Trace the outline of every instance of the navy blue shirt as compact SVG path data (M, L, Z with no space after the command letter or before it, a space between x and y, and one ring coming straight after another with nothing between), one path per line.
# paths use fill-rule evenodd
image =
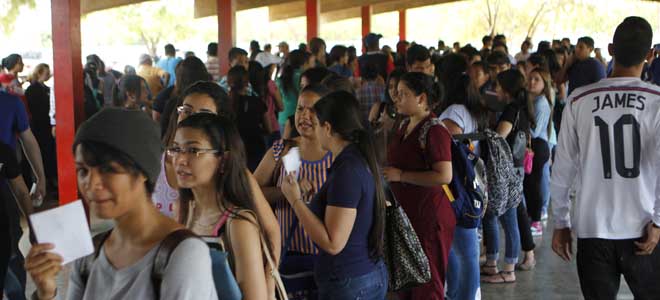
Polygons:
M16 134L22 133L29 128L29 121L25 107L22 101L17 97L0 91L0 143L7 144L10 148L15 149L16 145Z
M569 82L568 95L572 94L572 91L580 87L591 84L597 82L606 77L605 69L603 65L597 60L591 57L582 61L576 61L570 68L568 72L568 80Z
M356 219L346 245L342 251L336 255L328 254L319 247L319 256L315 269L316 277L320 280L342 278L350 278L366 274L376 270L378 261L370 258L368 245L369 235L373 222L375 198L375 181L357 145L352 144L345 147L343 151L336 158L328 171L328 179L322 187L316 197L311 203L311 209L319 219L324 220L327 206L357 209Z

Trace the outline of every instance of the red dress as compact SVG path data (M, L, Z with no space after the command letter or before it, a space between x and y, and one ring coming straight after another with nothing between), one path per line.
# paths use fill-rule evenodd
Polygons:
M430 263L432 277L431 282L399 294L401 300L415 299L434 300L444 300L444 286L448 257L451 246L456 220L450 203L441 186L427 187L397 182L391 184L391 188L410 220L418 236ZM431 114L414 128L408 136L404 138L407 125L409 121L405 121L388 148L388 165L405 171L416 172L423 172L431 170L431 165L437 162L447 161L451 162L451 136L445 127L439 124L430 127L426 139L426 147L422 148L420 140L420 135L424 124L431 121L436 116Z

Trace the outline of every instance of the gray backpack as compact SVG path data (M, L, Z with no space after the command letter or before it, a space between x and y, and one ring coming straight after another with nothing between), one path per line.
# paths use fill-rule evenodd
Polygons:
M501 216L509 209L517 206L522 199L523 193L523 181L514 166L511 150L506 140L491 129L485 129L486 138L484 141L487 145L481 155L486 161L486 171L488 186L488 194L489 202L487 208L487 213L497 216Z

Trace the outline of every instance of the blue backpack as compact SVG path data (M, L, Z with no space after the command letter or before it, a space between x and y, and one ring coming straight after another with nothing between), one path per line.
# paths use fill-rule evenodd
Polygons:
M443 186L454 210L458 226L465 228L475 228L479 226L481 219L486 211L487 199L485 177L485 167L483 161L475 154L470 150L468 145L464 141L469 139L466 135L454 136L451 147L452 163L452 180L449 185Z
M456 217L457 225L468 229L478 227L486 209L487 202L485 166L482 160L470 150L468 146L464 141L484 139L486 135L480 134L466 134L454 136L452 140L451 150L452 162L452 180L449 185L442 186L450 201ZM423 124L419 138L420 145L422 149L426 148L428 136L428 132L432 126L444 126L438 118L433 118Z

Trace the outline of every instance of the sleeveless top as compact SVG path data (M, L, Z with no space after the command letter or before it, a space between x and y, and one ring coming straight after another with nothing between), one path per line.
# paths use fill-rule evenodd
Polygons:
M174 210L173 208L174 204L179 197L179 194L177 190L171 187L167 181L167 178L165 168L165 160L168 156L164 153L161 159L161 170L155 186L154 192L152 196L152 200L158 209L165 215L169 217L174 217Z
M301 179L307 179L312 185L316 191L319 191L327 179L327 170L330 166L332 162L332 154L329 150L322 159L317 161L309 161L302 159L299 175ZM295 213L289 204L286 199L279 199L275 205L275 211L280 227L283 245L285 245L289 237L289 234L294 218L296 218ZM298 221L298 225L294 233L289 249L285 249L285 251L291 251L314 255L318 254L318 250L311 239L303 229L302 225ZM285 146L283 140L279 140L273 144L273 152L275 161L278 162L285 153L283 153ZM281 186L283 178L286 176L284 166L280 164L279 176L277 183L277 187ZM313 198L313 195L303 198L308 205Z

